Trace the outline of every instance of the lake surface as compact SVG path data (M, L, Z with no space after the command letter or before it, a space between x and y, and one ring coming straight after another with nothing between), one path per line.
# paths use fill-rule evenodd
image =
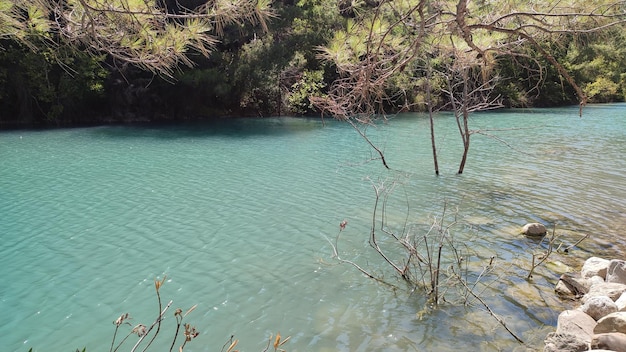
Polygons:
M511 350L522 347L474 300L470 305L445 304L430 311L423 292L393 291L367 278L350 265L337 263L327 238L335 239L341 221L348 221L339 243L340 254L393 281L393 274L368 244L375 195L372 187L383 182L397 187L389 198L387 217L389 228L424 232L445 207L459 222L452 230L455 240L473 251L477 268L490 256L496 257L496 271L479 285L481 296L529 346L538 346L555 325L559 311L572 305L554 297L553 287L566 264L577 270L587 256L623 257L626 241L626 104L588 106L580 119L577 107L539 110L513 110L473 115L471 126L498 137L474 134L464 175L455 175L461 155L461 142L452 116L438 115L436 128L441 176L434 176L427 119L417 114L398 115L368 134L384 151L391 170L384 169L364 140L348 125L329 120L297 118L244 119L165 126L112 126L55 130L0 132L0 311L0 345L4 351L73 351L87 346L87 351L109 351L115 326L111 323L124 312L132 314L131 324L151 324L158 312L153 280L167 277L160 293L164 304L173 299L154 351L170 350L175 308L198 307L185 318L201 333L184 351L219 351L233 334L244 351L263 351L272 332L292 337L283 347L289 351L338 351ZM567 254L555 253L549 258L559 263L539 267L532 281L525 280L534 254L546 245L518 234L523 224L537 221L556 228L557 243L572 244L586 234L591 236ZM129 351L136 337L121 350Z

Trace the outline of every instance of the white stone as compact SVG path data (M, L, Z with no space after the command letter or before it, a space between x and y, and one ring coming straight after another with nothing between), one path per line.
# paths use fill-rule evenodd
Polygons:
M596 321L591 317L585 313L579 310L565 310L558 316L556 334L571 334L576 336L587 343L590 342L596 326Z
M597 296L589 299L580 307L581 310L596 320L596 321L609 314L618 311L617 305L615 303L612 299L606 296Z
M589 291L585 295L582 299L583 303L593 297L602 296L607 296L614 301L618 299L626 290L626 285L617 283L599 283L601 284L592 285Z
M593 336L590 346L593 349L597 349L608 350L616 352L626 352L626 334L620 333L604 333L602 334L598 334Z
M522 229L522 233L528 236L541 236L545 235L547 231L545 226L543 224L539 223L530 223L525 225Z
M626 284L626 261L622 260L613 259L611 260L607 269L606 280L608 282L610 282Z
M611 333L615 332L626 333L626 312L616 312L608 315L600 319L594 329L594 334Z
M591 257L585 261L581 270L581 276L584 278L590 278L596 275L606 279L606 274L608 267L610 261L602 258L595 257Z
M594 285L601 284L605 283L605 279L603 277L596 275L588 279L589 281L589 287L593 286Z
M579 352L588 351L589 343L584 341L577 336L569 333L563 334L549 333L544 341L545 345L544 346L543 352Z
M626 310L626 292L625 292L620 295L620 296L615 302L617 307L619 311L623 311Z

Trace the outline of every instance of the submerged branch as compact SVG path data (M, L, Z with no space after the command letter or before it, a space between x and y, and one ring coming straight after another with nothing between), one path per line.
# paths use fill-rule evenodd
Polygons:
M468 293L483 305L483 306L496 321L512 336L521 344L525 344L523 340L518 336L507 326L506 322L489 307L486 302L471 289L463 279L460 279L461 284L466 288Z

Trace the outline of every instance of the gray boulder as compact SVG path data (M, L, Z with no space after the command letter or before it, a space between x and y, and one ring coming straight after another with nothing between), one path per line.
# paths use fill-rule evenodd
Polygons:
M591 286L590 290L585 295L582 299L583 304L585 302L593 297L601 296L605 296L609 297L613 301L617 300L626 290L626 285L617 283L599 283Z
M590 287L590 283L589 279L582 278L579 274L573 273L565 273L561 275L561 276L555 288L556 293L563 298L579 298L585 295L588 291Z
M596 321L590 316L579 310L565 310L558 316L556 334L571 334L576 336L587 344L591 341L596 325Z
M597 275L595 275L588 279L589 281L589 285L590 287L594 285L606 283L605 278Z
M581 270L581 276L584 278L590 278L597 275L605 279L607 271L610 261L602 258L595 257L591 257L585 261Z
M606 278L606 282L619 283L626 284L626 261L622 260L613 259L609 263L607 270Z
M603 334L598 334L593 336L590 346L593 349L600 349L613 351L618 352L626 352L626 334L620 333L605 333Z
M615 332L626 333L626 312L616 312L608 315L598 320L597 324L594 329L594 334L611 333Z
M543 224L539 223L530 223L525 225L522 229L522 233L525 235L530 236L542 236L546 234L547 232L546 228Z
M626 310L626 292L624 292L615 302L617 306L619 311L623 311Z
M596 296L589 299L580 307L581 311L582 311L592 317L596 321L607 315L618 311L617 305L615 303L612 299L606 296Z
M555 333L551 333L547 335L545 341L544 352L582 352L588 350L589 344L577 336L573 334L566 333L564 334Z

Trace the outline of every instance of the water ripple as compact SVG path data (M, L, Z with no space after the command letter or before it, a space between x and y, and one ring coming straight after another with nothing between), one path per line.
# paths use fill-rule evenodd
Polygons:
M495 256L501 270L483 294L515 330L532 340L545 333L543 326L555 324L555 311L564 305L551 294L558 274L539 267L532 282L525 280L532 254L547 245L519 235L520 226L532 220L555 226L563 241L571 244L587 232L593 236L561 261L574 266L586 255L620 254L626 245L621 236L626 224L625 153L623 105L595 108L593 116L568 121L569 109L559 115L524 111L476 115L473 122L483 128L511 127L520 121L541 127L532 131L538 142L530 144L525 130L503 132L503 137L525 154L510 150L488 138L473 138L465 175L455 175L459 147L452 119L444 116L438 120L442 176L432 176L427 121L414 115L401 116L371 133L371 138L385 147L392 172L385 171L377 161L365 162L371 155L366 144L347 125L310 119L237 120L210 125L155 127L113 127L31 132L0 133L0 239L0 269L7 285L0 285L0 305L6 318L0 326L0 344L12 352L44 346L50 350L93 349L110 345L112 320L129 310L135 323L150 321L157 310L153 279L168 276L162 295L184 309L199 304L190 317L202 333L189 351L209 351L235 333L243 349L262 350L270 333L293 335L288 351L442 350L512 350L516 344L479 306L450 306L429 312L426 296L418 292L392 294L348 266L334 264L326 237L334 238L343 219L349 221L340 244L341 255L390 276L377 255L369 252L368 238L374 202L373 184L397 185L387 204L390 229L408 228L415 234L426 233L434 216L440 216L445 203L450 214L458 210L459 225L453 235L471 256L471 265L480 270L483 260Z

